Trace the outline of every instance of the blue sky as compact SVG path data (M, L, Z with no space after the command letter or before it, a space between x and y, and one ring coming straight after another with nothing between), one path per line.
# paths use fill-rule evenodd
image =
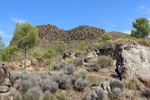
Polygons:
M150 19L150 0L0 0L0 35L6 43L6 47L9 43L13 36L13 32L15 28L15 23L17 22L21 23L24 22L28 22L32 24L34 26L38 25L51 24L55 25L60 28L63 29L67 30L76 27L80 25L88 25L93 26L104 29L108 32L112 31L116 31L129 33L132 28L132 23L136 18L145 17L149 19Z

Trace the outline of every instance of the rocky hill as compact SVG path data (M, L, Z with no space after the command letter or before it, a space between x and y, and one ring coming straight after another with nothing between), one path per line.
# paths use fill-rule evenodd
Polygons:
M94 39L92 40L99 38L104 32L105 34L105 30L94 27L89 26L85 25L81 26L78 27L73 29L67 30L66 31L55 26L56 25L51 25L49 24L47 25L42 25L36 26L38 29L39 34L39 38L44 41L65 41L80 40L86 40L91 39L89 40ZM13 45L14 44L14 40L12 39L10 43L10 45Z

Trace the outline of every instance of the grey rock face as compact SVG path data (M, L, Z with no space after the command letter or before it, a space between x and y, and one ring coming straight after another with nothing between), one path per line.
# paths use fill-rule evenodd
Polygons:
M126 67L127 71L128 74L132 76L137 76L141 77L142 76L146 76L150 75L150 47L147 47L139 45L123 45L120 47L121 51L119 55L118 53L118 56L117 61L122 63L124 66L122 67ZM128 48L130 49L127 49Z
M3 85L7 86L11 86L11 82L10 82L9 78L5 78L5 79L2 84Z
M10 97L11 93L9 92L7 93L1 93L0 96L0 100L11 100L11 95Z

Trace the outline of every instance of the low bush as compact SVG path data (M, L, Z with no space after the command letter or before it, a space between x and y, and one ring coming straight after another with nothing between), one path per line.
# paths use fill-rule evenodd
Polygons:
M147 98L150 98L150 88L146 88L141 92L143 94L141 95Z
M42 81L43 85L43 91L47 91L47 90L53 93L55 93L58 89L58 83L57 83L52 80L48 79L45 79Z
M22 86L22 81L23 80L19 79L15 81L17 82L14 83L14 87L18 90L20 90Z
M60 89L64 89L64 90L70 87L71 83L71 81L70 77L67 76L67 74L61 73L60 75L59 73L58 81L59 87Z
M120 88L116 88L116 87L112 89L112 93L111 98L114 99L118 99L121 95L122 92Z
M56 94L56 95L58 99L59 100L68 100L66 98L66 94L64 92L60 92Z
M98 60L97 61L97 65L103 67L101 68L112 67L113 66L113 62L112 58L110 58L106 56L99 56Z
M82 77L80 78L85 79L88 73L86 70L82 70L84 71L79 72L79 77Z
M33 87L29 89L28 88L26 99L28 98L28 100L39 100L39 97L43 94L41 89L39 88L41 87Z
M13 70L11 71L10 72L10 80L12 83L13 84L14 84L16 80L20 78L20 74L17 72L19 71Z
M104 33L99 39L99 43L105 42L104 43L109 41L113 38L112 37L110 33Z
M79 91L83 91L83 90L87 85L87 81L86 81L82 78L81 77L77 79L74 84L74 88Z
M112 89L117 88L121 88L119 89L123 90L124 86L123 82L122 82L118 80L114 80L110 82L110 88Z
M73 75L72 82L74 85L76 81L76 80L80 78L85 79L88 73L86 70L84 70L82 71L77 74Z
M104 100L104 91L102 89L98 89L100 90L97 90L97 100Z
M31 57L35 57L33 58L40 57L42 54L40 50L34 50L33 52L28 55Z
M47 50L47 51L43 56L43 58L48 59L50 59L56 56L56 53L51 49Z
M56 43L56 51L61 53L62 54L66 51L67 47L67 45L64 41L60 41Z
M49 94L48 94L44 96L43 100L56 100L53 98L55 97Z
M39 75L37 74L29 73L27 73L23 75L22 80L22 86L21 90L25 92L30 88L35 87L42 87L42 81Z
M6 48L1 52L2 61L3 59L4 63L5 61L8 62L16 60L15 59L16 53L20 50L15 46L10 46Z
M67 74L73 75L76 70L76 68L74 64L68 64L65 66L65 70Z
M56 63L53 67L54 70L58 70L63 69L66 65L67 67L67 63L63 62L58 62L60 63Z
M88 47L85 43L86 42L81 42L79 46L79 50L84 52L85 51L89 48Z

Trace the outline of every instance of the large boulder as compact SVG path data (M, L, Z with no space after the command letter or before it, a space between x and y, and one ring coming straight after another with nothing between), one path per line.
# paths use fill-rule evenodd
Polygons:
M85 62L89 64L87 65L91 65L95 63L96 63L98 57L95 51L90 51L92 52L87 53L84 58Z
M12 100L11 97L11 93L9 92L7 93L1 93L0 96L0 100Z
M9 78L5 78L2 84L3 85L10 87L11 85L10 79Z
M4 67L0 67L0 85L1 85L6 77L7 74L5 68Z
M7 86L0 86L0 93L5 93L9 91L9 87Z
M145 76L150 76L150 47L143 46L136 44L137 45L133 44L132 45L130 44L121 44L123 45L116 46L116 50L115 55L114 55L117 61L117 63L119 63L123 64L124 68L127 70L127 74L131 76L136 76L140 77Z
M143 77L145 76L141 77L138 78L140 82L142 82L146 87L150 88L150 77L145 77L147 76Z

